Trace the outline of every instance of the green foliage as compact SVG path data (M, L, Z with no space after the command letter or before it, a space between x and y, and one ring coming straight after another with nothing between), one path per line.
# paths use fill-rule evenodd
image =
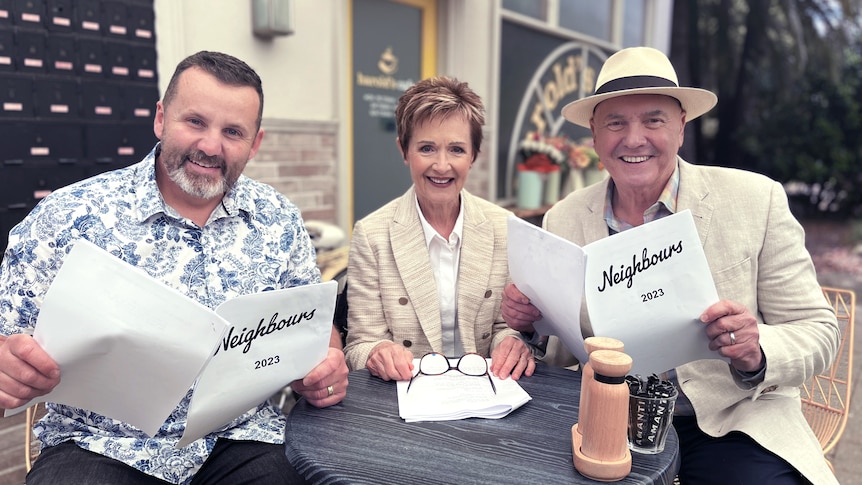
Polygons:
M860 182L859 163L862 159L862 118L860 112L862 65L858 51L860 44L855 52L849 47L842 75L836 80L830 77L826 70L816 62L810 62L803 75L788 93L780 94L770 90L758 90L759 103L769 103L772 107L769 116L751 119L747 126L748 134L743 149L744 163L753 169L767 174L782 181L799 181L807 184L832 185L837 192L842 194L843 206L835 209L840 212L849 213L862 206L862 196L856 188Z
M702 86L719 94L719 107L707 116L717 118L718 131L698 148L700 163L735 166L763 173L783 182L800 182L809 188L805 199L812 209L843 214L862 214L862 174L862 33L859 1L797 0L698 0L687 5L697 12L697 46L688 46L688 57L697 56Z

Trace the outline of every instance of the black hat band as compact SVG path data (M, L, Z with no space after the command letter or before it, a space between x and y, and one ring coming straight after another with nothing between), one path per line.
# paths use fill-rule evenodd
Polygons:
M595 95L633 89L667 87L678 88L679 86L672 81L665 78L654 76L630 76L612 80L602 85L599 89L595 91Z

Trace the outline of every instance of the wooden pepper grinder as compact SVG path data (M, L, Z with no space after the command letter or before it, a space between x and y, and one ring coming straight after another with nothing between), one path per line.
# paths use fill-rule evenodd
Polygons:
M627 443L627 425L629 401L629 390L624 378L632 366L632 358L624 353L612 350L596 350L591 353L589 359L593 372L592 378L585 383L588 396L585 408L579 416L580 434L573 426L572 433L574 466L583 476L600 481L617 481L627 476L631 470L631 455Z
M593 378L594 373L589 361L582 366L582 376L579 407L579 422L573 426L573 431L579 432L582 437L584 433L588 433L587 427L591 421L584 419L587 408L588 410L589 388L587 385ZM596 350L614 350L620 352L624 352L624 344L620 340L609 337L599 337L593 336L585 339L584 344L585 350L589 356Z

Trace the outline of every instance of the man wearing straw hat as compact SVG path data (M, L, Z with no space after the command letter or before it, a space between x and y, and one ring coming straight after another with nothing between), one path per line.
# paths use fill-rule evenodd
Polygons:
M581 246L685 209L691 209L720 299L699 316L710 342L709 347L730 360L701 360L683 365L666 373L680 391L673 422L680 439L681 461L680 478L683 483L815 484L838 483L823 458L820 446L802 414L798 388L806 380L828 368L835 356L840 335L835 317L821 292L810 257L805 248L803 229L791 214L782 185L761 175L727 168L698 166L685 162L677 154L684 138L685 123L709 111L717 102L716 95L703 89L679 87L675 70L665 55L655 49L640 47L621 50L607 59L598 76L596 94L566 105L561 112L568 121L591 129L596 150L611 178L569 195L547 212L542 227ZM509 325L545 345L542 359L551 364L567 366L577 363L556 337L535 336L532 324L541 314L513 284L505 289L501 311ZM581 321L589 321L583 311Z

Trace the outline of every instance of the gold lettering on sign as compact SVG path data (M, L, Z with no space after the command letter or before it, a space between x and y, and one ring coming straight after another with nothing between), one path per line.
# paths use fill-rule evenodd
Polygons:
M382 76L366 75L358 71L357 74L356 84L360 86L388 89L395 89L397 84L395 79L390 76Z
M361 71L356 71L356 85L359 86L384 89L392 90L403 91L410 87L414 82L413 78L403 79L396 79L391 76L379 76L363 74Z
M398 67L398 58L393 54L391 46L385 49L378 61L378 69L384 74L389 75L393 74L397 71Z
M583 78L585 93L594 91L595 71L591 66L584 67L582 58L572 55L568 55L564 62L556 62L550 69L554 74L553 78L548 80L542 87L542 99L534 104L530 120L536 133L545 133L547 126L542 114L546 111L555 112L560 101L573 92L577 91L579 79Z
M408 79L397 79L392 76L398 69L399 59L394 54L391 47L387 47L378 60L376 67L380 70L380 74L366 74L361 71L356 71L356 79L355 84L358 86L400 91L403 91L410 87L414 82L412 78Z

